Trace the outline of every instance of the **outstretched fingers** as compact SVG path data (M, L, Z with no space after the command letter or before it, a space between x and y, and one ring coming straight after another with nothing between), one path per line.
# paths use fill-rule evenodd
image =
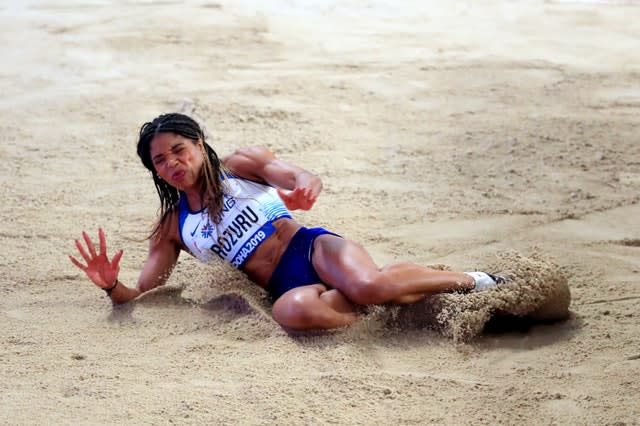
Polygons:
M114 256L111 262L111 264L114 269L118 269L120 260L123 254L123 250L119 250Z
M92 257L97 257L97 254L94 246L88 234L87 234L84 230L82 234L90 253Z
M83 231L82 233L83 239L86 245L86 249L80 240L75 240L75 245L79 253L85 261L86 265L73 256L69 255L71 262L80 269L86 272L90 263L98 257L102 257L108 260L107 255L107 247L105 234L102 228L99 228L99 254L97 253L94 245L87 232ZM112 260L113 266L117 267L124 251L120 250L114 256Z
M80 254L87 263L89 263L91 259L91 257L84 248L80 241L79 240L75 240L75 244Z
M107 288L112 286L112 284L117 278L119 271L119 264L123 254L122 250L117 251L111 260L107 257L107 246L104 231L100 228L98 233L99 237L99 253L96 253L96 248L86 232L82 231L84 245L82 240L75 240L75 245L84 262L78 257L69 254L69 258L72 264L84 272L93 283L101 288Z
M69 258L70 260L73 264L84 272L86 272L87 269L88 268L74 257L75 256L69 255Z
M106 256L107 248L106 244L106 240L104 232L102 228L99 228L99 245L100 255L102 255Z

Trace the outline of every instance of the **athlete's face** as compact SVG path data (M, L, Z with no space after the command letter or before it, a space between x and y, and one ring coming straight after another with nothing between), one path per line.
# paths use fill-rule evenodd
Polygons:
M173 133L162 133L154 137L150 144L150 153L152 162L159 177L165 181L170 185L180 190L186 190L197 187L198 180L203 166L204 158L204 149L200 142L196 143L192 140Z

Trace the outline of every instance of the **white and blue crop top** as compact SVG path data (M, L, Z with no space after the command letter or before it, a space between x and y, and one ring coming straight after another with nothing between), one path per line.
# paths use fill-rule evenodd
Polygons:
M261 243L276 231L272 222L281 218L291 218L292 216L273 187L228 175L223 180L223 193L224 201L219 223L214 223L209 217L207 207L195 213L190 211L185 194L181 193L179 204L179 231L183 242L191 254L203 262L208 263L216 256L240 269Z

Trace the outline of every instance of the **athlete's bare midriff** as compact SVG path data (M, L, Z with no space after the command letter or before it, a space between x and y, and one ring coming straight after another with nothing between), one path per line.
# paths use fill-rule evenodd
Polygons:
M272 274L295 233L302 227L294 219L283 218L272 222L277 230L259 246L246 262L242 269L252 281L262 287L266 287Z
M242 271L256 284L264 288L266 287L272 274L294 235L302 226L294 220L289 218L282 218L272 222L276 231L259 245L244 264ZM181 249L188 252L188 250L181 240L179 234L178 220L177 215L172 215L170 219L171 223L169 225L171 240Z

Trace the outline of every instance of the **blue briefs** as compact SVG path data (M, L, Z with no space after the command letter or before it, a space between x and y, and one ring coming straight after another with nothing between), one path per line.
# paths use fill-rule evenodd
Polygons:
M308 228L302 227L295 233L281 258L272 275L266 288L272 300L275 301L285 293L294 288L314 284L323 283L312 264L313 245L316 237L327 234L339 236L322 228Z

